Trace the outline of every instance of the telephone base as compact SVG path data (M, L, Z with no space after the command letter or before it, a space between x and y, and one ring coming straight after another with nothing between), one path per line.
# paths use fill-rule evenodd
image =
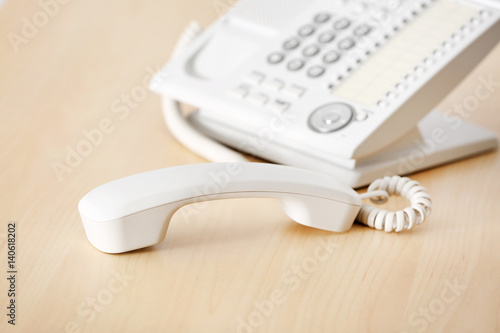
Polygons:
M449 118L436 111L432 111L424 118L418 124L415 128L392 144L373 155L356 160L352 168L335 164L300 151L290 149L274 141L270 141L259 147L258 157L277 163L319 171L333 176L350 186L355 188L367 185L374 180L383 176L398 175L405 175L468 157L494 149L498 146L498 139L494 133L466 122L458 118ZM192 114L189 118L190 123L199 131L231 147L239 148L241 143L248 139L248 134L236 131L209 117L202 110Z

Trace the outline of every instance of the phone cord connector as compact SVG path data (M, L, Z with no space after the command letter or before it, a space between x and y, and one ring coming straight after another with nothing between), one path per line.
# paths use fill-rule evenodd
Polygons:
M400 195L410 202L411 206L395 212L377 208L370 205L364 204L357 216L356 220L370 227L388 232L408 230L421 223L428 217L431 211L431 198L427 190L417 182L406 177L394 176L386 176L386 177L378 179L371 183L366 193L360 195L362 199L370 198L371 201L376 204L382 204L386 202L391 195Z

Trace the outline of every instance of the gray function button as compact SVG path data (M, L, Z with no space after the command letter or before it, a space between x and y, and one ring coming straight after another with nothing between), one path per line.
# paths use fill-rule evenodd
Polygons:
M336 30L342 30L347 28L350 26L351 22L348 18L343 17L334 22L334 25L333 25Z
M318 41L321 43L328 43L334 40L336 36L335 32L331 31L323 31L318 37Z
M313 66L308 69L307 74L310 77L315 78L320 76L324 74L325 70L325 68L321 66Z
M311 45L303 49L303 55L307 57L311 57L317 55L320 50L318 46L314 45Z
M267 59L267 61L271 64L277 64L284 60L284 54L277 52L270 54Z
M289 39L283 43L283 48L286 50L292 50L296 48L300 45L300 41L296 38L291 38Z
M311 25L307 25L302 27L298 30L298 34L303 37L306 37L312 35L315 31L315 27Z
M355 41L352 38L348 37L343 39L339 42L338 46L340 49L345 50L351 49L355 45Z
M323 57L323 61L328 64L334 63L338 61L340 59L340 55L338 52L334 51L328 51Z
M292 71L296 71L300 69L304 66L305 62L304 60L296 58L297 59L293 59L288 63L287 68Z
M331 15L327 13L318 13L314 18L314 22L317 23L324 23L328 21L331 17Z
M371 32L371 28L369 25L365 24L364 24L357 27L353 30L354 35L359 37L364 36Z
M323 106L314 111L309 118L308 124L311 129L317 132L322 133L329 133L340 129L348 124L352 120L354 113L353 107L343 103L331 103Z

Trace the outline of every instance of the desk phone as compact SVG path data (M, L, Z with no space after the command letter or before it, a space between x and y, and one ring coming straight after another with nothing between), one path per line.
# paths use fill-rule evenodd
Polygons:
M192 41L185 51L170 61L151 82L154 91L192 105L200 109L190 120L200 131L232 147L275 162L324 171L332 170L352 186L362 185L389 171L396 172L401 166L392 146L409 148L416 137L411 135L421 120L428 132L437 127L449 128L449 118L432 114L424 118L488 53L500 39L500 2L487 0L349 1L317 0L242 0ZM414 166L418 169L495 147L497 139L474 127L463 127L464 132L454 136L459 140L469 137L478 140L446 147L427 162ZM378 161L380 154L388 150L391 163ZM376 171L368 170L371 162L377 164Z

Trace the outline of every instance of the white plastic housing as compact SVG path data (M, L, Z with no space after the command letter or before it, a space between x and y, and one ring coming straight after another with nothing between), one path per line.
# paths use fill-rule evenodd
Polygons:
M110 182L95 188L82 198L78 206L85 230L90 243L102 252L119 253L133 250L157 244L164 239L171 217L181 206L202 201L229 198L260 197L278 198L285 213L296 222L312 227L331 231L342 232L350 229L362 204L361 200L356 192L329 176L314 172L286 166L257 163L209 163L174 167L142 173Z

